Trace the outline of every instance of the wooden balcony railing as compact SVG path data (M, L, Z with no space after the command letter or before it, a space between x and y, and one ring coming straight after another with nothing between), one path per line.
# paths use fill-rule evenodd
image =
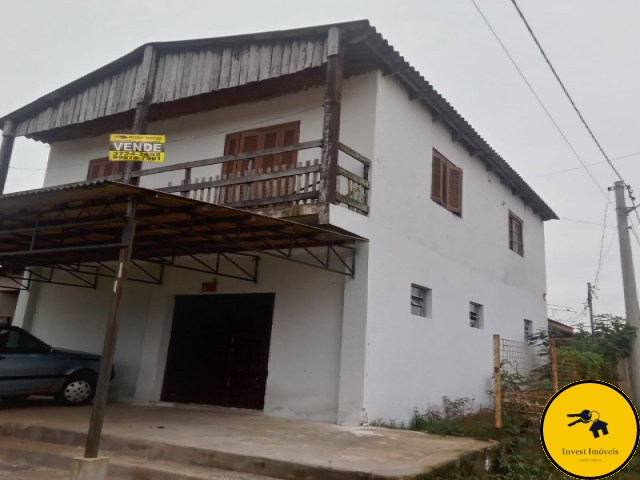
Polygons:
M263 169L253 169L254 159L290 152L295 152L322 147L322 140L317 140L283 147L157 167L133 172L132 177L146 177L173 172L182 172L178 185L174 179L165 187L151 187L159 191L178 194L186 197L217 204L240 208L258 208L287 207L309 204L317 204L322 183L320 163L318 159L298 162L295 166L279 166ZM338 203L345 204L350 210L367 215L369 210L368 203L370 160L343 144L339 144L340 151L362 164L362 177L339 165L335 182ZM230 175L224 174L204 176L192 176L195 169L239 161L248 159L248 167L245 171ZM122 180L123 176L121 174L108 177L113 180Z
M319 160L301 162L294 169L286 166L240 172L234 176L226 175L218 175L214 178L206 177L182 180L181 185L172 186L156 189L164 192L179 193L187 197L213 203L241 208L271 205L291 205L309 203L314 203L318 196L320 167Z

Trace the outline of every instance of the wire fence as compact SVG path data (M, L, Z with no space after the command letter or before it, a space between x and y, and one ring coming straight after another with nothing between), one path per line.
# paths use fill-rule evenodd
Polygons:
M551 339L543 345L533 346L523 342L501 339L499 335L494 335L494 382L495 422L498 433L502 427L502 417L504 413L514 413L525 417L529 423L538 423L547 403L553 394L565 386L576 381L594 378L594 372L581 356L576 355L576 350L571 347L571 339ZM595 375L598 379L611 382L619 386L619 366L606 366L600 368Z

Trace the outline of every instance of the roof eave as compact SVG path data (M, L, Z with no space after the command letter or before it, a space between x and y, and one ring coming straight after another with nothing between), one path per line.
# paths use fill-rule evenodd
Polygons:
M39 98L20 108L0 117L0 129L2 129L6 120L24 117L35 111L41 110L62 97L93 82L98 78L104 77L120 69L124 66L142 57L145 47L150 45L162 50L167 50L205 46L214 43L222 45L234 43L263 40L278 38L288 38L326 32L332 27L336 26L349 29L357 29L370 28L369 20L358 20L356 21L346 22L287 30L270 31L257 33L189 40L183 40L163 42L151 42L143 45L107 64Z
M417 70L413 67L378 33L374 27L369 26L371 33L364 41L379 57L386 70L391 70L405 85L415 95L420 98L425 105L443 121L448 125L451 130L472 147L475 152L480 152L480 156L515 189L524 200L533 207L543 220L559 220L558 216L489 144L475 130L433 87Z

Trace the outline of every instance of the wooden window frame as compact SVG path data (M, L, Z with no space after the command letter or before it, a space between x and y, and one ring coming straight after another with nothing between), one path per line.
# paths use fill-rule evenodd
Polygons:
M233 155L253 151L260 151L271 148L299 143L301 121L296 121L226 134L224 155ZM271 168L273 172L285 166L289 168L295 168L297 164L298 151L259 157L255 157L252 162L248 159L223 163L221 172L222 179L246 175L249 170L257 172L264 169L266 174ZM234 199L246 200L247 192L239 186L233 186L222 189L221 198L222 203L232 203ZM250 194L252 198L266 198L264 190L265 186L263 181L260 185L253 185ZM293 194L294 183L288 178L284 178L282 188L288 194ZM245 149L248 139L255 139L255 146L249 150ZM275 135L275 141L270 145L267 141L269 135Z
M509 248L514 252L523 257L524 257L524 221L512 212L510 211L508 216L509 228ZM513 228L518 225L518 228Z
M296 121L283 124L273 125L265 127L226 134L225 143L225 155L230 155L235 154L242 149L244 139L251 136L259 136L255 151L260 151L265 149L265 136L270 133L277 133L279 137L276 143L276 147L269 148L276 148L279 143L284 143L283 131L295 129L295 134L293 140L293 144L299 143L300 131L300 121ZM230 174L238 171L242 171L243 162L248 165L248 160L241 160L234 162L228 162L223 165L223 174ZM291 158L287 163L295 165L297 161L297 152L291 152ZM235 152L231 151L229 145L235 138L236 142ZM256 162L263 160L263 157L257 157ZM286 154L280 154L275 157L282 157Z
M432 200L458 216L462 218L463 192L463 170L455 165L439 152L433 148L432 156L431 195Z
M125 167L127 162L113 162L109 161L108 157L104 157L100 158L94 159L89 162L87 173L87 180L93 180L124 172ZM112 172L108 175L104 175L92 176L93 171L96 166L102 168L102 172L104 172L104 166L108 165L112 164Z

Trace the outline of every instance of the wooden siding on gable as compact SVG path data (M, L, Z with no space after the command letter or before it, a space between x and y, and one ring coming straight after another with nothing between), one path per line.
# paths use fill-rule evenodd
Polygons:
M272 40L241 45L232 45L176 51L158 51L155 80L153 86L152 103L163 103L234 87L253 82L266 80L320 66L327 62L327 44L325 35L316 35L306 38ZM85 122L135 109L137 102L142 100L148 78L143 64L133 64L60 99L45 109L16 122L16 135L21 136L34 134L52 129Z
M326 62L327 55L325 37L321 36L313 38L218 47L196 51L170 52L162 53L158 60L158 67L152 100L155 103L167 102L246 84L252 82L265 80L319 66Z
M21 136L52 129L97 119L101 117L119 113L135 108L137 101L135 96L136 86L143 80L139 77L138 65L131 65L123 70L86 87L81 91L60 100L53 105L28 118L18 121L16 127L16 135Z

